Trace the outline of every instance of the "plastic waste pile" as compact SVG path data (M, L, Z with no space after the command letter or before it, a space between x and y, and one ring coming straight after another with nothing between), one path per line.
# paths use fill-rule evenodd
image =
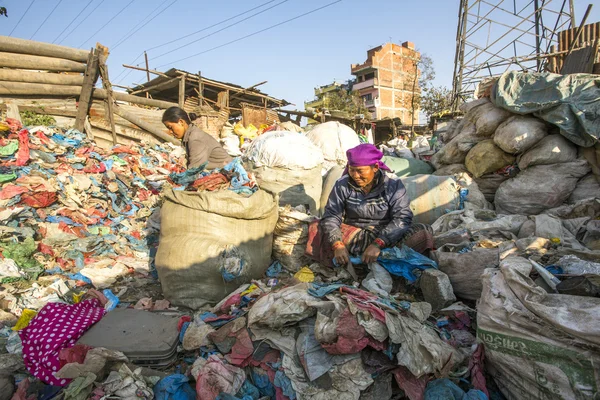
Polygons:
M486 368L501 393L507 398L592 398L600 393L599 382L590 375L596 373L600 350L595 334L600 292L600 195L599 144L593 142L594 131L588 129L587 115L580 121L561 117L573 112L568 103L580 101L579 94L556 102L535 103L533 96L539 92L519 93L535 83L550 96L566 93L586 83L585 96L595 97L592 76L583 76L566 85L562 76L543 74L522 74L508 73L499 78L494 99L482 98L463 105L464 118L456 121L437 138L444 145L431 159L436 175L453 176L464 191L464 208L442 215L433 225L436 249L433 258L452 283L454 293L459 299L477 301L477 338L485 346ZM524 113L531 107L530 114L514 114L517 108ZM573 127L581 122L582 129Z

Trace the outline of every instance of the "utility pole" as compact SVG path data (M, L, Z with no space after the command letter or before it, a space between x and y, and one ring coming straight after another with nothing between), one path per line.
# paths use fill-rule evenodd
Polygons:
M145 62L147 77L147 81L150 82L150 75L148 58L147 53L148 52L144 51ZM146 92L146 97L149 98L149 92Z

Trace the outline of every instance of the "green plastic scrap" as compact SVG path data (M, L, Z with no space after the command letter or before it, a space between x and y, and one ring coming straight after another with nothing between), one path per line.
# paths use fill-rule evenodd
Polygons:
M13 259L16 263L26 275L28 280L36 280L38 277L44 270L43 266L33 257L37 250L37 246L32 237L27 237L23 242L11 243L4 243L0 245L3 249L2 254L5 258ZM14 282L22 279L23 278L7 277L0 280L0 283Z
M121 158L115 155L113 155L108 158L112 160L116 163L114 164L116 164L120 166L125 166L129 164Z
M4 183L12 181L16 179L17 177L17 176L14 171L9 172L11 173L5 174L0 174L0 183Z
M18 150L18 141L12 140L5 146L0 146L0 156L4 157L12 155Z
M64 400L87 400L94 387L93 383L94 383L96 379L96 375L90 372L73 380L69 385L64 391Z

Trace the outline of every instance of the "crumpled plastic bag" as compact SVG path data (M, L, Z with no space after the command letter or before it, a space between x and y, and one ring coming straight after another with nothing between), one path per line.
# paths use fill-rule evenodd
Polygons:
M368 267L370 271L362 282L362 286L366 289L376 294L381 297L387 297L390 293L392 289L393 285L393 281L391 276L389 272L383 267L377 263L370 263Z
M316 313L314 306L319 304L320 302L307 293L308 284L303 283L294 286L285 288L279 291L270 293L260 298L250 310L248 314L248 326L257 325L271 328L274 331L312 316Z
M403 315L396 315L386 312L386 322L389 332L389 337L392 343L400 344L401 346L397 354L398 364L407 367L415 377L419 377L423 375L442 371L450 365L457 365L463 360L463 356L454 348L447 343L441 340L438 334L430 327L422 322L429 316L427 315L417 315L419 318Z
M155 385L160 378L156 377L150 378L143 377L141 373L141 367L132 372L124 363L120 368L118 372L112 370L105 382L100 385L106 396L115 396L123 400L153 400L154 394L151 387Z
M193 388L189 384L189 379L185 376L181 374L173 374L162 379L155 385L153 389L155 397L155 400L195 400L196 394Z
M87 352L83 364L77 363L70 363L66 364L55 374L57 378L66 379L74 379L89 374L100 375L108 362L128 362L127 357L122 352L101 348L93 348Z
M241 388L245 380L245 375L244 370L231 365L225 364L217 356L210 356L207 362L201 369L197 378L196 391L198 400L215 400L220 393L225 393L235 395Z

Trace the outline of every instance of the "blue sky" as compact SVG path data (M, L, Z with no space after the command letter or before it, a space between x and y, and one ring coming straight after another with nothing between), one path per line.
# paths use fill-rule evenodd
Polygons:
M240 38L331 3L336 0L244 0L214 1L178 0L93 0L76 22L65 30L67 26L88 4L90 0L36 0L18 26L18 22L33 0L3 0L0 4L8 8L9 18L0 18L0 34L35 40L58 43L72 47L91 48L97 41L110 48L109 69L112 82L127 85L146 81L145 73L135 71L124 75L122 64L143 64L142 52L147 49L151 68L165 70L172 66L192 72L202 71L203 76L248 86L267 80L260 89L276 97L284 98L302 108L304 101L312 99L314 87L329 83L334 80L342 81L350 78L350 64L364 62L367 50L390 40L399 43L412 40L421 51L432 57L437 75L435 84L451 87L454 61L458 0L409 1L405 0L343 0L309 15L239 41L227 44ZM161 47L154 48L252 9L255 10L182 40ZM577 20L581 19L589 1L575 0ZM600 20L600 11L596 8L587 23ZM154 16L152 21L128 38L135 28ZM184 48L161 55L204 36L208 36Z

